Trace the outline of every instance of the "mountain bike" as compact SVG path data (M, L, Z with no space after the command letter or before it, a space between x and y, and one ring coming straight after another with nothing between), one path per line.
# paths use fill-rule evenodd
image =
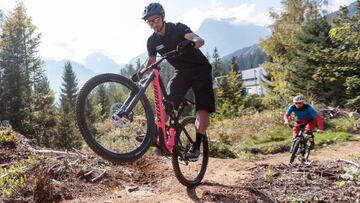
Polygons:
M197 186L204 177L208 162L209 151L207 135L203 137L200 149L200 155L197 161L187 159L185 155L191 148L194 143L196 138L195 117L191 116L185 117L181 115L185 107L194 103L184 98L177 109L169 100L162 81L160 75L161 68L160 63L164 60L180 54L176 49L165 54L154 64L135 73L130 79L117 74L103 74L95 76L85 83L79 92L76 105L76 114L77 124L82 136L88 145L96 154L109 161L115 163L131 162L136 160L143 156L153 142L154 138L158 137L158 141L157 145L165 156L171 156L173 168L176 176L180 183L188 187ZM148 97L153 96L154 103L155 115L151 104ZM168 126L166 123L165 109L168 113L169 119ZM151 91L146 90L152 83L153 91L151 96ZM139 136L144 136L140 142L135 138Z
M297 155L300 155L300 157L299 157L301 161L308 161L309 155L310 157L311 147L311 143L309 140L310 137L314 135L309 135L305 134L305 129L306 125L310 123L313 119L310 120L303 124L297 122L297 125L299 125L299 131L293 141L292 144L290 152L291 152L290 163L290 164L293 163ZM294 127L294 124L289 124L289 127L292 128Z

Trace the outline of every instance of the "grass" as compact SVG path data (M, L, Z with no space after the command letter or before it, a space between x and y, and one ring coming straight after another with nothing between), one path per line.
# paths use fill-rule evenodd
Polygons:
M211 124L208 131L209 136L212 142L210 142L210 152L212 157L229 158L233 158L233 155L240 159L256 159L261 158L261 155L271 154L285 152L289 151L292 140L292 129L289 128L282 125L282 112L280 111L275 112L266 111L249 116L244 116L237 118L220 121ZM348 141L357 140L350 135L357 130L356 121L349 118L339 118L326 122L326 130L323 134L316 133L315 138L316 148L326 145Z

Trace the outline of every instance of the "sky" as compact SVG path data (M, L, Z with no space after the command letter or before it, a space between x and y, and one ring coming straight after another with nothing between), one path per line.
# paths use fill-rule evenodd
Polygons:
M39 48L42 59L51 59L59 61L64 59L71 60L83 63L86 57L91 54L96 52L100 52L111 58L116 62L122 64L128 63L133 58L146 51L146 41L148 37L152 32L148 25L140 18L144 7L154 0L23 0L28 14L32 18L32 22L38 29L42 36L40 47ZM194 32L198 29L202 21L207 18L223 19L228 18L232 18L234 24L252 24L265 26L269 25L271 21L268 15L269 7L279 11L281 8L280 0L168 0L158 0L157 2L161 3L165 9L166 15L165 19L169 22L181 22L187 24ZM13 0L0 0L0 9L6 14L14 9L17 1ZM356 0L329 0L330 4L329 9L333 11L338 9L340 5L347 5Z

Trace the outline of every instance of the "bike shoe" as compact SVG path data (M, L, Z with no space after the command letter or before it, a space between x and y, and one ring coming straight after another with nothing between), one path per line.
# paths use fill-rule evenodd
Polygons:
M190 161L197 161L199 157L200 153L200 150L196 149L194 150L189 150L185 155L185 159L189 160Z

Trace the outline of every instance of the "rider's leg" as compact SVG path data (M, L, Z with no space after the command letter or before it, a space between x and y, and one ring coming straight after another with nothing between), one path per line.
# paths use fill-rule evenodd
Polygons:
M313 149L315 145L313 132L315 124L315 120L311 121L306 127L305 132L309 137L309 141L310 143L309 147L311 151Z
M196 114L196 123L195 121L196 131L197 132L196 135L195 148L199 150L200 149L200 145L203 137L206 133L207 128L209 124L209 114L207 110L198 110Z
M209 114L215 111L214 93L213 90L212 82L211 65L196 69L199 71L194 72L194 78L192 82L192 88L194 92L195 96L196 110L196 123L195 121L196 129L196 139L191 151L190 152L189 157L198 157L200 150L200 146L203 138L206 133L207 128L209 124Z
M291 146L290 151L291 154L292 152L295 141L295 137L296 138L299 132L299 125L296 123L293 128L293 137Z

